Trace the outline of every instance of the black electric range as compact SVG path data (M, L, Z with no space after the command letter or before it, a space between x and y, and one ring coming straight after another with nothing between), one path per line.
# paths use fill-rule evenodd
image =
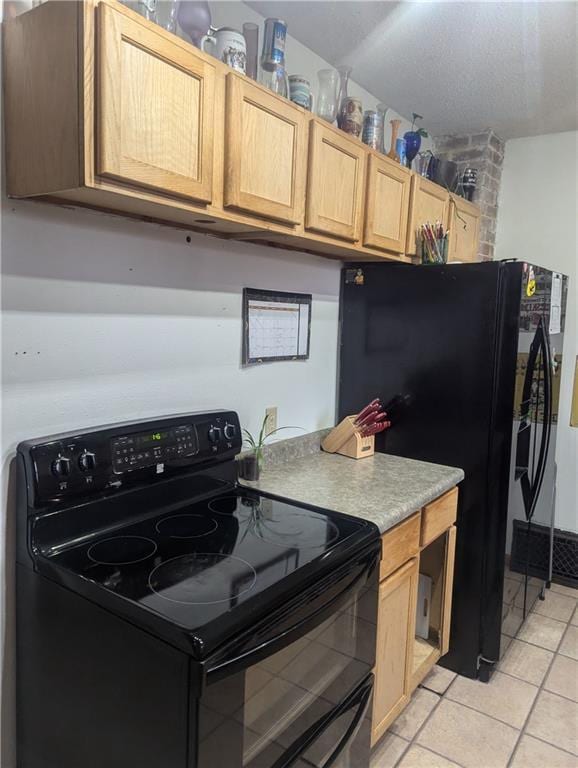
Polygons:
M232 411L184 415L26 441L18 448L18 655L19 739L26 768L138 765L142 768L203 768L213 765L265 768L324 765L334 752L334 765L348 765L349 754L369 755L368 726L363 717L371 695L375 644L379 536L376 526L355 518L290 503L238 487L234 459L241 446L239 418ZM264 700L275 714L275 725L252 713ZM73 723L68 736L61 735L52 716ZM92 743L99 731L112 741L116 749ZM47 742L55 747L53 763L44 758ZM145 728L155 710L157 719L154 734ZM308 659L318 658L317 668L309 669ZM162 695L164 703L159 709L153 698Z

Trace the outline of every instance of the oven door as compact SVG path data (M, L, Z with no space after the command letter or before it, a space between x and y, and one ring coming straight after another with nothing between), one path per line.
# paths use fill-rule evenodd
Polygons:
M251 633L249 647L236 648L235 654L221 660L207 673L207 684L199 701L195 702L191 744L192 768L289 768L365 768L369 765L371 701L375 655L379 549L374 548L286 604L281 611Z

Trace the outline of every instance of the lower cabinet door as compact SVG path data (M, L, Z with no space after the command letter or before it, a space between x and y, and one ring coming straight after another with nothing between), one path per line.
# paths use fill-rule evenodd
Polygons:
M451 618L454 577L455 550L456 546L456 536L457 530L455 525L449 528L446 533L446 551L444 565L444 580L442 616L440 638L440 650L442 656L447 653L449 649Z
M409 687L413 656L418 575L418 558L413 558L381 583L379 587L379 594L374 694L372 725L372 745L380 738L407 703L410 694Z

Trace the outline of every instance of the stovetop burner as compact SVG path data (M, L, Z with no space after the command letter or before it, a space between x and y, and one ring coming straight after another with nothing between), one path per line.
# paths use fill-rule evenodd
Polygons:
M218 522L210 517L193 514L180 514L166 517L157 522L155 529L161 535L179 539L185 539L200 538L208 535L216 531L219 526Z
M235 516L243 520L248 519L256 514L260 507L262 500L254 497L229 495L220 497L209 502L208 507L213 513L220 515Z
M159 511L158 515L129 520L125 527L89 543L72 544L47 559L58 575L62 569L77 574L109 591L182 627L197 630L220 618L225 619L233 607L249 602L258 603L260 597L299 570L308 567L363 526L361 522L302 508L281 500L241 491L238 495L230 491L224 495L186 504L186 496L182 506ZM102 501L101 508L105 514L107 501Z
M335 524L328 519L313 516L305 512L297 512L285 511L283 515L276 516L264 515L257 519L254 526L254 533L263 540L278 546L303 549L328 547L339 538L339 530Z
M157 544L149 538L141 536L125 535L106 538L88 547L87 554L88 558L95 563L102 565L127 565L141 562L152 556L157 551Z
M257 572L247 561L235 556L201 552L177 557L167 561L154 568L149 577L149 587L157 594L163 598L172 602L190 604L209 604L225 602L234 602L239 596L253 588L257 580Z

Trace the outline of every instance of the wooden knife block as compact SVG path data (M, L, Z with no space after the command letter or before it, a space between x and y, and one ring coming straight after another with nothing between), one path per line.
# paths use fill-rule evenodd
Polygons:
M322 449L327 452L336 453L356 459L368 457L374 455L374 445L375 439L373 435L368 437L362 437L354 425L355 416L348 416L333 429L321 444Z

